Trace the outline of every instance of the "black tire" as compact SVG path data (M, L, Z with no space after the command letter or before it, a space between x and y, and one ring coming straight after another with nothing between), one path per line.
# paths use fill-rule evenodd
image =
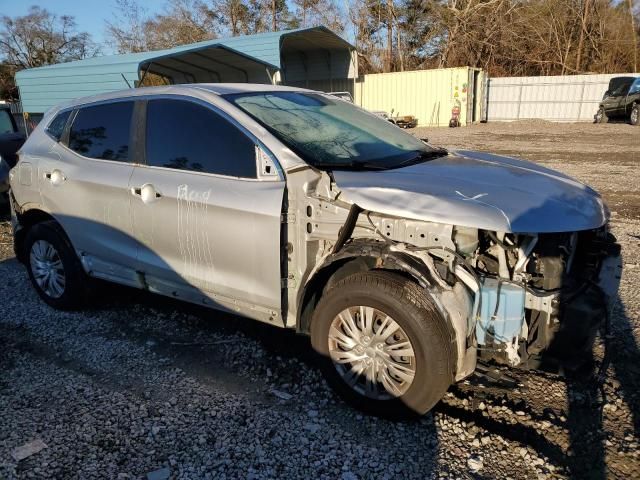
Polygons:
M453 381L456 358L455 333L424 290L401 275L385 272L369 272L350 275L337 283L322 296L313 314L311 328L311 343L319 358L320 365L327 381L343 399L353 406L368 413L385 417L398 418L427 413L442 398ZM346 308L360 305L372 307L393 318L406 333L415 353L415 377L404 394L399 397L381 400L368 397L349 386L336 369L329 355L329 331L333 319Z
M595 123L608 123L608 117L605 112L604 107L600 107L598 111L595 116Z
M32 284L37 293L48 305L61 310L75 310L85 305L86 295L87 277L73 248L59 225L53 221L46 221L32 226L27 233L24 244L24 252L27 270ZM31 252L34 244L41 240L47 242L54 248L61 263L65 281L62 294L56 297L49 294L39 285L35 278Z
M640 105L638 104L634 104L631 111L630 116L630 123L635 126L640 125Z

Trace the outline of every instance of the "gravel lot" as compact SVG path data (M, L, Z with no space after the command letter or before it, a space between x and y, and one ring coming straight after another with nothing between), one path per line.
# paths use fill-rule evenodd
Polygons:
M511 391L473 381L452 388L433 414L412 422L393 422L362 416L334 397L314 367L307 339L244 319L186 305L144 293L116 287L104 287L94 308L79 313L59 313L42 304L30 286L25 270L14 258L7 214L2 214L0 231L0 478L157 478L316 478L339 479L374 478L640 478L640 296L636 287L640 282L640 128L623 125L580 125L523 122L452 129L416 129L413 133L450 148L473 148L524 157L568 173L602 191L613 212L612 227L623 247L625 269L608 348L609 367L601 389L586 375L570 381L556 375L527 372L510 372L520 384ZM15 448L40 439L47 447L18 462L13 458ZM603 341L594 348L595 371L604 355Z

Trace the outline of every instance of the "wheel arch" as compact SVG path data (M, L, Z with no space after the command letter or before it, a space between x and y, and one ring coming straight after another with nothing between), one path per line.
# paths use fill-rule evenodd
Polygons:
M71 242L56 218L48 212L40 208L34 207L16 213L17 222L18 228L15 229L14 234L14 249L16 256L20 262L25 263L26 253L24 250L24 242L29 231L34 225L49 221L54 222L58 227L67 242L71 245Z
M424 265L413 256L400 252L390 252L385 244L373 241L371 242L353 242L344 247L339 253L329 256L308 280L301 292L297 320L297 332L306 334L310 332L311 319L314 309L324 292L337 282L354 273L370 271L389 271L401 275L420 286L427 287L433 284L430 273Z

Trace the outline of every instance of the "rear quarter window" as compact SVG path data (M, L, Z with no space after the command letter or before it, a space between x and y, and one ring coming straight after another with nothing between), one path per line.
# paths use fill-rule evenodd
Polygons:
M68 119L71 112L70 110L63 112L59 113L50 123L46 129L46 132L53 138L59 142L62 136Z
M80 108L72 124L69 135L69 148L75 152L86 157L98 159L121 161L128 161L131 124L134 102L130 101L119 102Z

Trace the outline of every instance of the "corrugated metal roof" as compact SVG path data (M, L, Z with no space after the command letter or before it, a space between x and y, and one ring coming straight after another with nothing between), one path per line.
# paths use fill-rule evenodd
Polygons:
M262 73L266 67L276 71L281 68L281 48L285 43L287 48L296 49L310 48L323 49L354 48L348 42L324 27L314 27L210 40L164 50L97 57L20 71L16 75L16 81L20 89L24 111L35 113L42 112L61 101L67 100L80 96L84 96L122 89L138 80L140 70L153 62L161 62L164 58L167 68L171 68L169 59L192 52L204 51L218 59L216 70L241 70L253 66L254 70L260 66ZM192 59L188 59L192 68L203 70ZM231 79L231 81L251 81L245 73L246 79ZM208 77L206 81L217 81Z

